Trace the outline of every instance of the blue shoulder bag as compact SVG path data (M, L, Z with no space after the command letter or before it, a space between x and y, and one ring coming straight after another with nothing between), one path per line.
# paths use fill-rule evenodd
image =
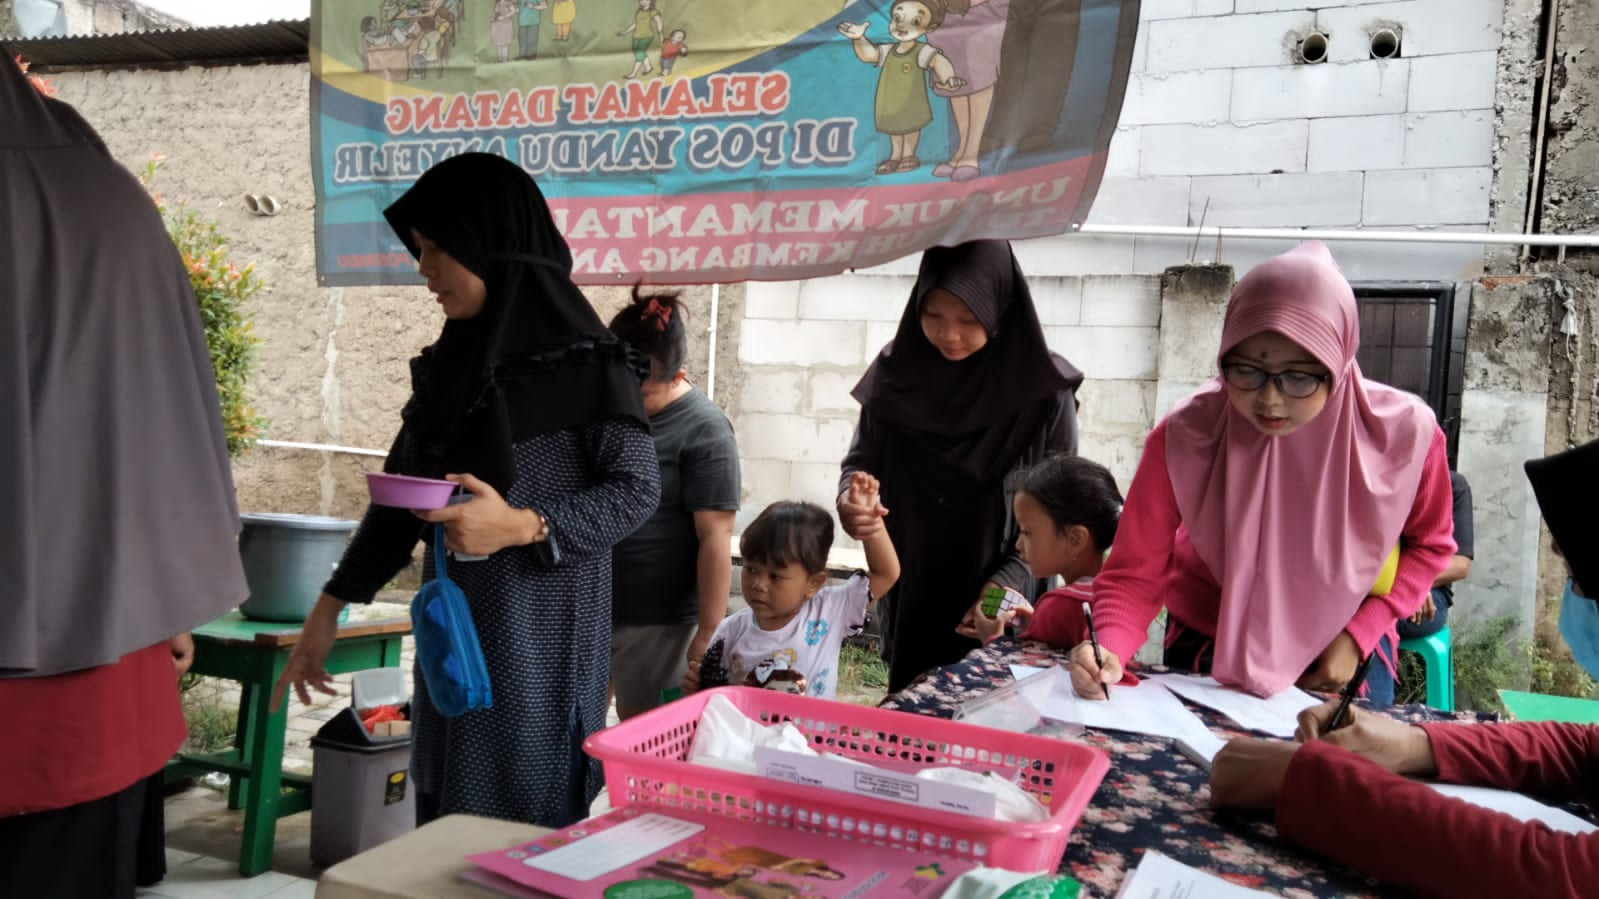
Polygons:
M492 707L492 692L477 632L463 590L448 577L443 524L436 524L434 538L435 578L422 586L412 601L411 613L418 663L432 704L445 716L454 717L471 710Z

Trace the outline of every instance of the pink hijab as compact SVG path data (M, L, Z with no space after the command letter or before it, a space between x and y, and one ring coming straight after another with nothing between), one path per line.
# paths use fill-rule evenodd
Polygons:
M1181 403L1166 419L1168 473L1193 547L1222 585L1212 674L1221 681L1267 697L1292 685L1348 623L1368 593L1413 506L1436 422L1429 408L1410 394L1363 378L1357 363L1358 316L1353 293L1324 244L1310 241L1251 270L1235 287L1226 311L1219 359L1242 341L1265 331L1280 333L1304 347L1334 375L1325 407L1314 419L1282 438L1263 435L1231 408L1220 377Z

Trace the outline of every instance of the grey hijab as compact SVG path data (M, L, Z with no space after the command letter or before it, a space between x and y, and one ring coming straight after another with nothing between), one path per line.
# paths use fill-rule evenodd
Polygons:
M69 105L40 96L12 62L0 54L0 211L8 232L0 243L0 523L0 677L43 677L99 666L193 628L229 610L247 594L235 544L239 522L205 337L185 269L150 198L129 172L112 159L94 131Z

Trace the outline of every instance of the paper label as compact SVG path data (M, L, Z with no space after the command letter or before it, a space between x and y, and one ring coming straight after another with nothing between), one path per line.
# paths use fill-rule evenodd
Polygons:
M703 831L703 825L655 814L646 814L632 820L524 860L526 866L578 881L589 881L629 866Z
M830 758L803 755L759 746L755 748L756 771L761 776L807 786L829 789L953 813L994 818L996 813L996 796L983 790L918 778L912 775Z

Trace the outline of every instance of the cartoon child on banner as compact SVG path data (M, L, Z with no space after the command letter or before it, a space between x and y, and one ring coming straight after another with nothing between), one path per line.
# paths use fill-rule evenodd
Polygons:
M935 93L948 99L957 136L947 161L935 166L932 173L935 177L946 177L958 182L972 180L980 175L979 160L985 130L1000 73L1000 62L1010 0L948 0L946 17L941 27L927 36L927 42L946 56L966 82L957 89L936 88Z
M660 71L663 76L671 76L677 58L688 54L688 49L686 45L686 33L683 29L679 28L672 31L662 45Z
M617 32L618 36L632 35L631 45L634 58L633 68L625 77L629 79L640 77L653 71L647 52L657 37L663 34L662 18L657 6L656 0L637 0L637 7L632 22L628 27Z
M860 61L878 66L880 71L875 100L874 118L877 130L890 136L890 156L876 167L878 175L912 171L922 165L916 153L922 130L932 121L927 72L932 74L932 87L950 91L958 90L966 84L944 53L920 40L943 24L947 9L946 0L899 0L891 6L889 31L894 43L875 44L865 38L869 23L840 23L839 33L850 39L856 56Z

